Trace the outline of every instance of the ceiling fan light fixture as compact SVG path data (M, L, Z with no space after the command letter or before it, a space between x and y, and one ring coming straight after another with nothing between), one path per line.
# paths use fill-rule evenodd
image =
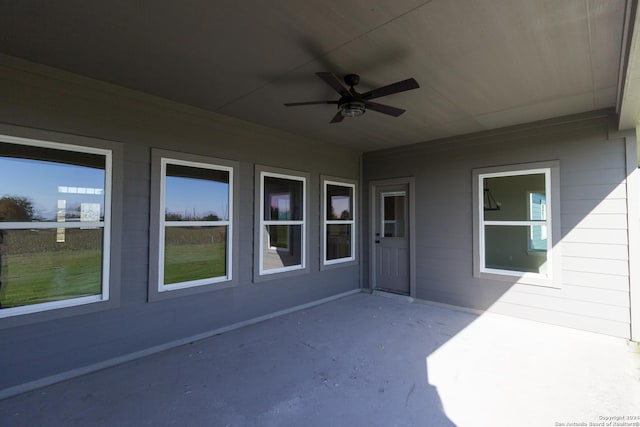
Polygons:
M356 117L360 116L364 114L366 110L365 104L363 102L355 100L350 101L346 102L339 105L340 112L343 117Z

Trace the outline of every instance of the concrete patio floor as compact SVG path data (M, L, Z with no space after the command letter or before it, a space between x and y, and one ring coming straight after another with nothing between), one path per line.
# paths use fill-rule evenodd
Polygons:
M640 417L640 357L637 347L615 338L490 314L479 316L443 307L410 302L378 295L359 294L240 329L0 401L0 426L129 426L160 425L201 426L552 426L612 421L606 417ZM634 419L628 425L640 425L640 418Z

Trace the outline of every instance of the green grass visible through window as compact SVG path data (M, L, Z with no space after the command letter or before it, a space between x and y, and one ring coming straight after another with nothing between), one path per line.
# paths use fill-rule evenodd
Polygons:
M167 245L165 249L165 257L164 280L165 284L177 283L208 278L226 276L226 263L225 242L218 242L216 243L177 245Z
M4 308L28 305L98 294L101 292L101 254L99 250L73 250L69 251L25 253L21 254L6 254L2 256L2 285L0 289L0 302Z

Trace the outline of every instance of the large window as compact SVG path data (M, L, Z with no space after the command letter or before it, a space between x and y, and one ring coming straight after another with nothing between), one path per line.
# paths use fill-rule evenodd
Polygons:
M233 167L162 157L160 161L161 172L159 213L158 292L186 288L231 280L231 246L233 207L232 199L233 191Z
M260 174L260 241L259 274L270 274L301 269L305 268L305 243L306 232L305 227L306 195L306 177L263 171Z
M348 262L355 260L355 205L354 201L355 189L355 184L331 179L323 179L323 265L330 265Z
M0 137L0 317L6 317L109 300L111 189L111 150L84 147L18 138Z
M500 167L473 171L476 193L474 204L477 219L474 231L476 242L474 249L475 257L474 275L481 277L513 278L524 283L551 285L558 273L558 250L555 243L559 233L559 208L557 200L553 203L559 188L558 179L558 162L546 162L513 167Z
M552 166L531 168L500 168L496 171L477 172L476 193L477 201L476 206L478 219L477 226L477 258L478 267L476 272L507 276L540 279L551 279L553 262L553 219L557 217L553 211L558 208L550 204L552 197Z

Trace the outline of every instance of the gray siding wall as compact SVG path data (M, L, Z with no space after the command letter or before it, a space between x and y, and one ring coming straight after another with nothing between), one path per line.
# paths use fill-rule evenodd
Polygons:
M416 223L414 227L416 243L416 258L417 298L505 314L628 338L630 333L626 183L624 138L610 137L609 130L613 125L609 112L597 113L448 140L365 154L363 158L364 187L372 180L406 176L416 176ZM561 236L561 281L559 289L475 278L473 272L472 169L551 160L560 160ZM368 267L364 267L366 284L368 282ZM365 254L369 251L369 241L365 241ZM368 209L370 202L364 201L363 206Z
M121 264L122 275L111 279L120 283L119 308L14 327L0 327L0 391L23 384L160 345L355 289L359 287L359 265L320 271L320 174L359 180L360 154L352 151L192 108L8 57L0 56L0 122L7 125L94 137L122 143L124 151L122 237L121 258L112 261ZM239 283L236 287L154 302L147 302L149 237L151 152L153 147L238 161L240 214L235 229L239 236ZM309 273L254 283L254 164L292 169L309 173L308 198L310 216L307 223L310 252L307 259Z

